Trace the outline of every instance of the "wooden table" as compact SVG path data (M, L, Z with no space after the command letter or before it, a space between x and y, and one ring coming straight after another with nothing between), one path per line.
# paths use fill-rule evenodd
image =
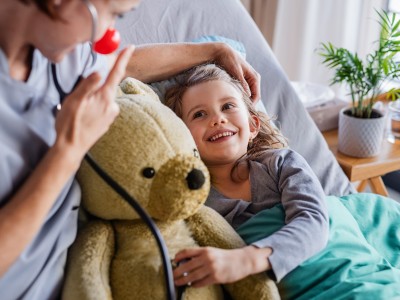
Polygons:
M334 130L323 132L323 136L327 142L330 149L335 156L341 167L351 182L360 181L360 183L357 188L358 192L362 192L369 183L372 192L386 196L389 195L381 177L386 174L400 169L400 143L393 144L384 139L382 143L381 151L378 156L367 158L357 158L348 156L339 152L338 149L338 130Z

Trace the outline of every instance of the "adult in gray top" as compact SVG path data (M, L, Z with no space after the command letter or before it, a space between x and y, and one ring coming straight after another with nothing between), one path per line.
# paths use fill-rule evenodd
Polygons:
M116 86L125 74L147 82L165 78L199 63L215 60L229 68L238 78L248 78L248 89L256 100L259 93L258 74L233 51L222 43L158 45L138 47L134 52L132 47L122 50L110 69L104 56L92 53L89 41L97 41L114 22L116 17L138 5L139 0L91 0L2 0L0 4L0 172L0 289L1 299L48 299L57 298L62 280L67 249L75 238L77 226L77 210L80 198L80 190L73 178L86 152L108 128L118 113L119 108L113 100ZM60 100L60 94L54 82L51 64L56 63L55 74L63 91L73 91L65 98L62 108L56 116L52 113ZM85 78L74 88L75 81L82 73Z
M212 248L200 248L186 249L178 253L175 258L176 262L187 261L174 269L175 283L179 285L189 284L196 287L216 283L230 283L251 274L269 270L278 282L288 273L304 261L325 247L328 239L328 216L323 189L318 180L304 159L294 151L284 148L286 142L277 129L271 125L266 115L256 111L240 84L220 68L214 65L205 65L192 69L177 78L178 84L167 91L165 99L167 105L180 116L192 133L202 159L210 171L212 188L206 204L217 210L236 228L262 210L281 204L285 212L285 226L269 236L240 249L228 250Z

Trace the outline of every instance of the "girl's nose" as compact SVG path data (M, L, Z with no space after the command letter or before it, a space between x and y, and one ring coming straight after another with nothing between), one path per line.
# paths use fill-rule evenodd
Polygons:
M220 124L225 124L227 121L224 115L222 114L215 114L211 120L211 123L212 127L216 126Z

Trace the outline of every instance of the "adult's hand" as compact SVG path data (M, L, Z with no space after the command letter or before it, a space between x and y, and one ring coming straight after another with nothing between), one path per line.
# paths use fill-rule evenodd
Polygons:
M76 88L65 100L61 110L57 115L56 124L57 137L56 144L70 149L73 156L78 160L82 159L84 155L103 134L107 131L119 112L119 107L114 100L117 86L123 78L127 64L133 52L133 47L128 47L119 54L108 76L103 85L99 85L101 79L99 74L94 73L81 81Z
M82 80L77 87L65 100L63 106L56 119L56 126L57 138L55 144L47 152L23 183L0 210L0 251L1 255L0 264L0 278L7 271L37 234L42 226L49 211L66 183L77 170L84 155L101 135L105 133L119 112L119 107L114 101L116 87L124 76L126 65L133 52L133 48L127 48L120 53L104 84L100 86L100 76L95 73Z
M154 82L166 79L192 67L212 61L224 68L229 74L241 82L245 90L255 103L260 99L260 76L235 50L225 43L219 42L207 42L205 43L170 43L142 45L137 48L129 65L127 71L127 76L133 77L144 82Z
M248 63L234 50L229 46L223 43L221 43L220 49L215 59L215 62L222 67L232 76L240 81L245 90L251 98L255 103L259 100L261 96L260 89L260 74Z

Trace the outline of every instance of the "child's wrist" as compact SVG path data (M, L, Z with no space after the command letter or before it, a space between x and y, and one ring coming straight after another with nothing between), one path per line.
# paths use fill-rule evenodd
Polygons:
M251 245L244 248L246 257L250 259L250 274L255 274L272 269L268 258L272 253L272 249L270 248L259 248L253 245Z

